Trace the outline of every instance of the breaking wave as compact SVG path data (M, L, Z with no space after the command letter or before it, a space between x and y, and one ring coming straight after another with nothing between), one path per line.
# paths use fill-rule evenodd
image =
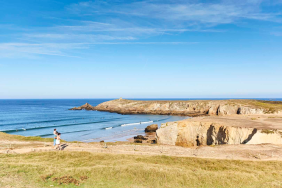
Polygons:
M142 124L151 123L155 121L149 121L147 122L142 122L134 123L124 124L120 125L123 127L124 126L137 125Z
M81 123L70 124L58 125L45 126L41 127L24 128L15 129L11 130L3 130L0 132L11 133L25 131L34 130L38 130L42 129L53 128L72 126L78 125L93 124L107 122L118 119L121 119L119 118L114 118L112 119L100 121L89 122Z

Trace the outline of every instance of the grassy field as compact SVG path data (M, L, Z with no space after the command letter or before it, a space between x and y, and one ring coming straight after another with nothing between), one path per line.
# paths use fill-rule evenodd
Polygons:
M282 110L282 101L275 101L257 100L246 100L248 99L242 100L238 99L234 100L234 99L229 101L234 104L242 104L244 106L249 106L255 108L259 108L264 109L267 111L265 112L270 114L276 112L280 110Z
M282 162L264 162L242 161L219 160L157 156L116 155L110 154L93 154L85 152L45 152L16 155L0 155L0 187L90 187L132 187L136 188L147 187L232 187L282 187Z
M33 141L48 142L53 142L53 138L43 138L41 137L27 136L13 135L1 132L0 133L0 140L13 141Z

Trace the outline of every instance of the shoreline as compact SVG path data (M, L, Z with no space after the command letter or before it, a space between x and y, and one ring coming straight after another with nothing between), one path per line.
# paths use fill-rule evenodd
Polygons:
M186 147L170 145L156 144L140 144L132 143L132 136L125 141L107 142L102 143L98 142L62 142L68 145L65 149L65 151L82 151L98 153L126 154L143 155L162 155L182 157L192 157L201 158L220 159L247 160L252 160L259 161L264 160L268 161L275 160L282 160L282 144L250 144L252 145L245 144L206 146L198 146ZM53 138L28 137L5 134L6 133L0 133L1 135L0 142L2 146L0 153L6 153L7 149L3 148L3 144L8 145L10 144L16 148L10 150L10 153L20 154L21 153L27 153L48 151L52 151L51 146L53 142ZM236 116L212 117L198 117L179 121L179 122L194 121L208 121L234 123L236 124L229 125L235 127L241 125L241 122L246 122L245 126L253 127L254 126L260 125L264 128L274 129L275 128L281 127L282 120L282 116L265 115L257 116L250 115L246 116L240 116ZM270 125L267 127L263 126L265 125ZM252 118L258 118L255 120Z
M35 141L4 140L0 140L0 154L17 154L15 155L37 152L79 152L102 153L128 155L162 156L187 157L206 159L211 159L220 160L224 159L231 160L256 161L282 161L282 145L270 144L244 145L245 144L237 145L226 145L208 146L186 147L165 145L153 144L137 144L129 141L117 142L107 142L103 143L97 142L86 143L76 142L61 142L65 147L63 151L54 150L51 139L49 142Z
M172 142L162 139L160 143L156 144L138 144L132 143L133 135L138 136L135 134L125 135L114 136L110 141L116 141L114 142L81 142L77 141L73 142L64 142L68 146L64 149L67 151L76 151L103 152L109 151L110 153L121 154L154 155L165 155L172 156L193 157L223 159L230 158L237 160L282 160L282 145L280 144L263 143L247 145L249 144L237 144L231 145L227 144L219 145L200 145L198 146L194 144L190 145L183 142ZM200 105L201 109L196 106L193 106L188 100L189 107L195 110L206 111L207 103L210 109L205 116L195 117L173 122L168 122L163 124L165 128L172 125L179 128L183 131L180 135L182 140L187 140L184 127L198 124L201 126L206 123L213 125L213 124L217 124L220 126L233 127L243 129L269 130L264 135L272 136L274 130L282 131L282 115L278 114L265 114L261 109L255 110L250 110L250 106L246 109L251 111L240 111L241 112L248 112L261 113L259 114L237 114L238 107L234 103L234 108L229 106L213 108L210 104L218 105L218 101L210 103L210 102L203 104L196 101L195 105ZM16 152L27 144L25 152L30 152L35 151L38 144L42 144L44 141L44 146L48 145L47 140L52 143L53 138L45 138L35 137L34 139L21 136L5 135L11 139L10 143L14 143L19 145L19 148L16 148L10 151ZM107 111L111 110L109 106L114 106L123 111L122 107L125 103L128 109L132 112L136 112L137 107L132 107L133 103L130 101L122 99L101 103L97 107L109 108ZM176 108L180 107L175 104L184 106L181 100L175 103L168 104L173 107L167 107L167 101L161 101L162 105L156 104L155 101L149 101L145 106L151 110L153 106L157 105L157 108ZM92 106L87 103L78 109L92 109ZM172 131L168 130L168 135L163 133L165 139L171 136ZM37 150L49 151L49 148L43 147L38 147ZM143 105L143 102L137 101L138 104L138 108ZM162 128L158 129L157 134L166 129ZM1 139L0 143L4 141L9 144L9 140ZM191 138L194 143L197 135L195 135ZM226 105L226 101L220 101L221 105ZM221 112L213 115L214 110ZM188 109L187 104L185 102L185 109ZM279 104L282 102L275 102L274 105ZM155 113L160 113L156 108ZM123 138L127 141L119 141ZM177 138L180 134L176 132ZM239 107L242 110L246 107ZM89 139L93 141L99 139ZM34 143L35 148L31 147ZM279 105L276 109L280 109ZM226 115L220 115L220 113L225 114ZM270 151L272 155L268 155ZM275 157L275 153L279 154ZM250 155L247 153L253 153ZM6 152L2 149L4 153Z

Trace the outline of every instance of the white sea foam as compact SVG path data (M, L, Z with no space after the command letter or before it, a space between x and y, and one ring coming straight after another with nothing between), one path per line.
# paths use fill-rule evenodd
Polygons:
M123 126L138 125L141 124L152 123L154 121L149 121L147 122L143 122L135 123L123 124L120 126L124 127Z
M105 130L112 129L112 127L107 127L109 128L105 128L107 129Z
M121 126L123 126L136 125L141 124L141 122L137 123L122 124Z
M149 121L147 122L141 122L141 124L152 123L154 121Z

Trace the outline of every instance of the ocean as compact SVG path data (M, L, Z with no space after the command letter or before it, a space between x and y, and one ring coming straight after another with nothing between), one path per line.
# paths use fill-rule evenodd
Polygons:
M125 141L135 135L140 134L144 134L144 129L151 124L159 124L171 121L177 121L189 117L160 115L123 115L114 113L94 111L69 111L70 108L81 106L87 102L93 106L112 99L57 99L55 100L49 99L47 100L0 100L0 131L11 134L27 136L53 137L52 133L55 128L62 134L61 139L68 141L73 141L92 142L104 140L105 141Z
M61 136L63 140L70 141L95 142L103 140L107 142L112 141L126 141L127 139L139 134L144 134L144 129L151 124L157 124L160 126L161 123L176 121L189 118L184 116L152 115L123 115L114 113L94 111L70 111L68 109L88 103L94 106L106 101L113 100L111 99L33 99L23 99L21 100L0 100L0 132L5 132L10 134L28 136L53 137L52 133L55 128L62 134ZM189 100L187 99L137 99L140 100ZM282 99L263 99L266 100L277 100L282 101Z

